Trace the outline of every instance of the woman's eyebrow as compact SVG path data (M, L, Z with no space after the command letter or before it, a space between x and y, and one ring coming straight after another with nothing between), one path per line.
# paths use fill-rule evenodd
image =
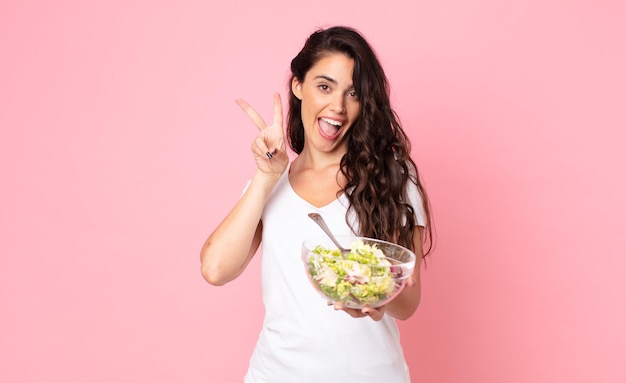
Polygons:
M338 83L336 80L326 75L318 75L313 78L315 80L319 79L323 79L335 85L339 84ZM354 88L354 85L350 85L349 89L350 88Z
M313 78L316 79L324 79L334 84L335 84L339 83L334 79L325 75L319 75Z

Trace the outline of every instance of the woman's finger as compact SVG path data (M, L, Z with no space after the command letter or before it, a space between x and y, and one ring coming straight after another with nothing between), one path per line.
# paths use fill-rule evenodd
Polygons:
M384 308L376 309L368 307L366 307L361 310L364 314L369 316L375 321L380 321L382 318L384 314Z
M335 310L341 310L345 312L351 316L355 318L362 318L367 316L367 314L363 312L362 311L362 310L347 308L340 303L338 302L337 302L333 305Z
M256 110L253 109L248 103L241 99L237 99L236 102L244 111L252 121L256 125L259 130L263 130L267 125L263 119ZM280 98L279 101L280 103Z
M273 125L276 125L282 128L283 124L283 115L281 98L279 93L274 93L274 118Z
M253 153L254 153L262 157L267 155L265 154L270 152L262 136L257 136L255 140L253 142L252 149Z
M350 315L355 318L362 318L368 316L375 321L379 321L383 318L385 311L385 305L378 308L365 307L359 310L357 309L353 309L347 308L337 301L334 305L334 310L342 310ZM328 302L329 305L333 304L332 302Z

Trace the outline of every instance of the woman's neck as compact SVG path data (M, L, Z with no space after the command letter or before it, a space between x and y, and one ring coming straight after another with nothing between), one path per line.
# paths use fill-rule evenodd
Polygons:
M346 151L338 151L329 153L309 150L305 147L303 150L293 162L292 168L294 167L298 170L322 170L330 167L334 167L338 169L342 158Z

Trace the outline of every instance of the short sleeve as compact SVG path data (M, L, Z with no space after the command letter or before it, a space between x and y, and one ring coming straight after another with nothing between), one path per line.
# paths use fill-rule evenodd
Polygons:
M416 221L416 225L424 227L425 225L425 215L423 203L423 200L416 184L411 181L407 181L407 194L412 207L413 207Z

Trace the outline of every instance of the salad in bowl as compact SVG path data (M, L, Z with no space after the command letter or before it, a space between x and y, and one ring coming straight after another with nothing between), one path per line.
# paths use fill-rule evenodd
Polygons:
M407 248L385 241L363 237L351 236L337 236L338 243L351 251L342 253L327 237L322 237L305 240L302 246L302 257L309 280L315 289L324 297L333 302L341 302L345 307L359 309L367 306L374 308L379 307L387 303L400 293L414 270L416 258L415 254Z

